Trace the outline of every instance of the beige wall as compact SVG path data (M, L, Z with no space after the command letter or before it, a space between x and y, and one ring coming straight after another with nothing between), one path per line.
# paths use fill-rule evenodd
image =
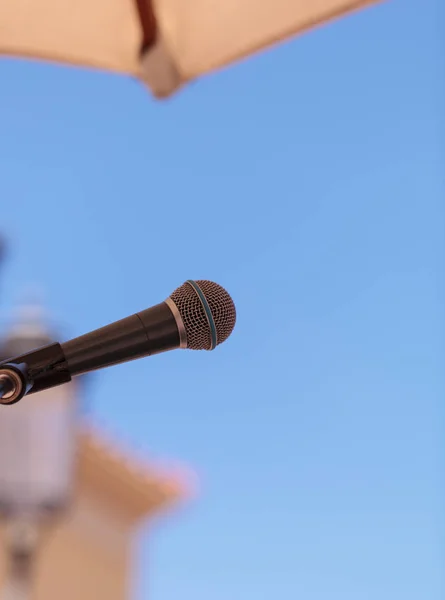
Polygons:
M70 515L55 528L43 541L36 565L36 580L34 600L122 600L128 597L128 577L132 528L125 516L103 498L94 495L89 491L84 491L74 504ZM3 588L5 580L5 563L4 546L1 542L4 537L3 532L0 528L0 584Z
M142 522L151 519L162 510L173 505L190 492L183 475L163 472L146 464L142 465L107 441L98 433L80 431L77 442L78 449L75 479L75 495L71 509L64 519L46 536L37 560L35 593L32 600L122 600L130 597L130 570L133 566L132 546L133 535ZM0 596L5 583L4 529L0 522Z

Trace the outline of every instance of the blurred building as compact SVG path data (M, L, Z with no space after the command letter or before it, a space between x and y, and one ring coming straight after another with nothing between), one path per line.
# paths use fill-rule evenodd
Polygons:
M149 465L142 466L100 435L82 426L76 412L83 385L76 380L69 384L26 398L14 406L0 407L0 591L10 598L31 598L35 600L123 600L131 597L135 535L142 524L181 499L186 491L180 477L158 471ZM4 359L50 342L51 337L34 310L26 313L4 336L0 348L0 358ZM18 536L16 546L11 543L11 526L15 523L31 523L36 539L32 547L32 559L24 570L23 558L26 554L26 538Z
M105 0L93 2L86 0L71 2L67 0L15 0L10 2L0 2L0 54L29 57L96 68L128 74L145 82L157 98L165 98L175 93L186 83L213 72L271 46L331 21L374 4L380 0L186 0L135 0Z

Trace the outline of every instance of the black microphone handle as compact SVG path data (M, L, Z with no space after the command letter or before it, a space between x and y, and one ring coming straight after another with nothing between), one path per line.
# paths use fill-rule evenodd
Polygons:
M178 348L180 344L180 337L177 323L171 309L163 302L143 311L61 344L70 373L74 376L121 363Z
M13 371L21 378L26 388L24 393L31 394L69 382L74 376L121 363L178 348L181 346L180 332L174 314L165 301L150 308L64 343L54 343L0 363L0 368L7 368Z

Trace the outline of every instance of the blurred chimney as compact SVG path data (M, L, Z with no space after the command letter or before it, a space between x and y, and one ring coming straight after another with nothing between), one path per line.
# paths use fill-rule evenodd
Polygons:
M41 305L34 302L28 301L18 308L12 320L12 324L9 329L5 333L0 343L0 361L13 356L22 354L44 345L51 343L53 338L48 327L45 313Z

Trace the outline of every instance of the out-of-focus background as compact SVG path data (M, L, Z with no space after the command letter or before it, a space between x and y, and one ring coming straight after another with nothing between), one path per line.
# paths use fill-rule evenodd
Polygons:
M243 600L273 598L324 600L438 600L443 597L443 428L441 404L444 388L444 204L443 147L445 86L441 0L394 0L343 18L192 84L164 104L152 100L142 85L124 76L11 59L0 61L1 94L0 163L1 196L0 233L6 244L1 266L2 346L44 338L66 340L155 304L188 278L209 278L225 286L236 301L238 320L233 336L213 353L173 352L99 372L63 389L64 402L74 397L91 432L79 432L75 512L41 543L52 551L35 566L43 570L55 597L84 597L105 580L100 597L199 600ZM0 454L11 449L12 424L0 438ZM17 423L26 410L31 400L17 404ZM166 506L163 520L150 519ZM69 569L79 564L76 580Z

